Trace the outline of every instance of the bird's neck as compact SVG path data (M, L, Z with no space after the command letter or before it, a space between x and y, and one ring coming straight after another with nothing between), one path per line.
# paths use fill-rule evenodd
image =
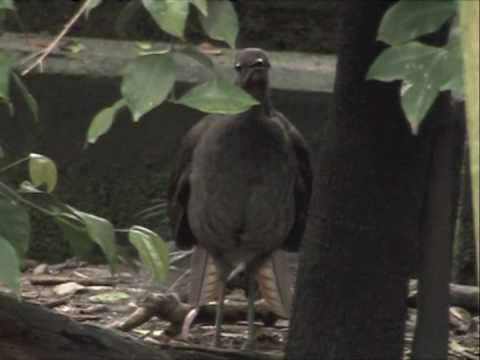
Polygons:
M249 91L249 93L260 103L256 105L255 105L250 109L255 113L259 112L266 115L270 115L273 110L273 107L270 94L270 90L268 88L266 89L260 89L257 91Z

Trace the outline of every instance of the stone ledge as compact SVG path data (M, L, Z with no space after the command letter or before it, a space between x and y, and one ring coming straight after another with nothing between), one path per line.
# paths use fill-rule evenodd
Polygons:
M76 53L61 50L57 50L47 58L43 71L47 74L78 75L97 77L119 77L127 64L138 55L139 49L136 42L87 38L66 37L61 44L72 42L83 44L84 49ZM293 52L285 52L269 51L273 68L271 82L272 88L293 91L320 92L332 92L334 80L336 61L336 56ZM12 53L19 59L39 51L51 41L53 37L33 34L3 33L0 37L0 50ZM178 78L181 82L192 83L203 80L204 72L199 64L185 56L178 56ZM232 68L234 51L229 49L222 49L222 54L210 56L222 73L229 78L234 77ZM156 42L151 44L156 48L166 48L167 44Z

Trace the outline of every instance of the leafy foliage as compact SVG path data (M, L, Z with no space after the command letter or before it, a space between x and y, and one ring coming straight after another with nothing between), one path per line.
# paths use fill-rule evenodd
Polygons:
M142 116L168 100L194 108L201 111L215 113L238 113L246 110L257 103L249 94L220 78L210 58L193 47L188 45L174 46L167 50L155 51L147 51L143 49L136 60L131 63L126 69L121 88L123 99L131 113L134 121L139 121ZM223 41L233 48L238 34L238 20L232 2L228 0L141 0L142 5L150 14L160 29L183 41L186 21L192 8L196 9L203 28L208 36L216 40ZM185 55L203 65L206 69L211 78L201 85L193 88L182 98L175 100L172 93L176 79L175 68L175 54ZM94 118L88 130L87 141L93 143L110 129L122 101L120 100L114 104L100 111Z
M29 170L30 178L34 186L37 187L42 185L46 185L48 192L52 192L54 190L57 183L57 178L58 174L56 166L52 160L42 155L36 154L30 154L29 159Z
M0 283L17 290L19 274L18 265L27 252L30 239L30 219L27 209L32 209L52 218L62 231L66 239L70 244L74 254L78 256L84 256L93 248L93 244L97 244L102 250L110 264L112 271L115 271L118 258L115 230L112 224L106 219L76 209L60 201L52 192L57 181L57 171L54 162L45 156L37 154L30 154L29 156L7 166L0 170L0 175L6 171L23 163L28 162L31 180L22 183L17 191L0 180ZM146 267L152 271L156 280L163 280L168 269L168 251L167 247L161 238L150 230L139 227L132 227L143 237L139 240L136 232L134 236L135 240L131 242L145 262ZM4 261L2 256L6 256L9 255L9 261ZM46 191L39 189L46 185ZM145 254L146 248L151 254ZM152 263L158 260L162 263Z
M30 240L30 220L27 211L15 201L0 197L0 236L4 239L9 241L11 245L15 250L16 254L19 258L23 257L26 253L28 249Z
M234 48L238 32L238 19L232 3L230 1L208 0L207 15L201 15L200 20L203 28L210 37L216 40L224 41L232 48Z
M401 0L389 9L385 14L380 25L378 33L378 39L392 45L399 45L423 35L434 32L450 18L456 14L457 8L456 2L452 0L428 1L419 1Z
M13 0L0 0L0 10L6 9L10 10L14 10L16 9L14 4Z
M94 119L91 123L87 132L87 143L95 143L99 137L105 134L109 130L118 111L126 106L126 101L122 98L109 107L103 109L95 115Z
M180 38L184 38L184 33L186 21L189 11L190 1L164 0L142 0L143 5L149 12L159 27L164 31L172 35Z
M167 255L168 253L168 249L164 241L163 242L157 234L143 227L135 226L129 230L129 241L137 250L140 257L147 268L153 275L155 280L160 282L165 280L165 278L168 272L169 260Z
M186 23L191 9L195 9L205 32L213 39L223 41L233 48L238 34L238 20L232 3L228 0L141 0L141 4L150 14L160 29L181 40L183 45L172 45L166 50L140 51L139 56L126 68L121 87L122 98L96 114L88 129L87 142L93 143L110 129L117 113L125 107L131 112L134 121L138 121L142 116L167 100L207 112L222 113L242 112L257 103L252 97L220 76L210 58L193 47L183 43ZM31 154L0 169L0 177L7 171L24 163L28 163L29 179L23 182L17 189L0 179L0 283L14 289L19 288L19 265L28 250L30 239L30 218L28 210L34 210L52 219L59 227L70 244L74 254L80 256L87 254L97 244L108 259L113 272L120 256L116 238L116 229L108 220L79 210L59 200L54 193L58 178L58 172L55 163L50 159L40 154ZM139 226L133 226L128 231L128 238L147 268L152 272L156 280L161 281L165 278L169 266L167 245L156 233ZM7 55L0 52L0 101L6 103L13 114L13 106L10 100L11 79L18 88L35 121L39 120L38 105L19 75L14 72L15 62ZM172 92L176 81L175 64L177 54L188 57L202 65L210 77L205 83L192 88L181 99L174 99ZM92 10L102 4L102 0L85 0L78 13L88 18ZM0 10L15 10L14 2L10 0L0 0Z
M212 113L234 114L243 111L243 109L250 107L258 103L252 96L242 96L241 90L239 88L220 77L214 79L193 88L178 100L176 102L205 112Z
M9 288L15 291L18 291L20 284L20 272L19 268L20 264L16 253L10 242L9 242L0 234L0 285L4 285Z
M123 80L121 90L126 103L133 115L134 121L138 121L141 116L162 103L168 96L175 82L175 64L171 54L160 54L158 55L151 55L141 56L128 66Z
M13 65L13 61L10 57L3 53L0 53L0 102L5 102L8 106L11 113L14 110L11 104L9 92L10 78L10 71Z
M435 31L456 13L456 2L452 0L421 2L402 0L393 5L386 13L381 23L378 34L378 39L393 45L381 53L372 65L367 75L367 79L374 79L384 81L402 80L401 95L401 104L413 132L417 133L422 121L428 112L440 91L449 90L461 95L463 91L463 76L462 53L458 36L452 34L446 47L428 46L413 40L420 36Z

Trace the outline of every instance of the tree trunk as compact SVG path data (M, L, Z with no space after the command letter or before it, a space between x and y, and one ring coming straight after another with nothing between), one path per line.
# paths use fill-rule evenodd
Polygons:
M153 344L139 340L125 333L110 330L93 325L83 324L72 320L66 316L47 310L42 306L16 300L12 297L0 293L0 360L9 360L115 360L151 359L162 360L278 360L278 357L270 356L263 354L253 354L229 350L196 347Z
M388 359L402 359L408 278L416 259L419 223L422 213L431 145L428 132L415 137L411 133L400 107L398 82L388 84L374 81L364 81L368 68L383 46L375 40L379 22L392 1L343 1L338 36L338 60L333 115L325 128L325 146L314 157L316 169L314 191L306 235L301 254L287 353L287 359ZM439 106L435 106L428 118L434 118L441 115Z
M433 360L448 359L449 314L449 283L451 275L451 262L460 184L460 173L465 135L465 124L464 117L459 114L454 114L452 105L444 100L443 105L443 116L434 120L429 128L433 140L431 164L421 231L420 263L418 278L418 298L417 302L418 316L412 353L412 359L419 360Z

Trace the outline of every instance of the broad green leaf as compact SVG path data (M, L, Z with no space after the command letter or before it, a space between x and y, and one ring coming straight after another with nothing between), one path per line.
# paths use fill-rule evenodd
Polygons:
M182 39L184 35L185 25L189 10L189 1L185 0L142 0L143 4L160 28L166 32Z
M259 103L254 98L235 85L220 78L216 78L193 88L175 102L183 105L194 108L207 113L233 114L242 112L247 110L252 106Z
M20 264L15 250L7 240L0 234L0 284L5 286L18 293L20 286Z
M375 79L383 81L403 80L401 95L402 107L414 133L416 133L423 119L440 91L445 90L461 91L462 77L461 73L462 69L460 47L455 45L445 48L433 47L414 42L391 47L382 52L372 65L367 75L367 79Z
M5 199L0 197L0 236L9 241L16 251L19 258L23 258L28 250L30 239L30 219L26 209L14 201Z
M10 91L10 85L11 69L13 65L13 60L9 56L2 52L0 52L0 102L4 102L8 105L10 114L13 114L13 107L10 100L9 89Z
M141 116L159 105L166 99L174 84L175 80L175 64L170 54L152 55L141 56L128 66L122 82L121 91L126 103L133 115L134 121L138 121Z
M200 13L207 17L208 14L208 5L207 0L190 0L193 5L200 11Z
M225 41L231 48L235 48L235 44L238 33L238 28L239 28L237 15L231 1L227 0L208 0L207 15L200 13L200 21L204 30L208 36L216 40Z
M67 217L73 221L79 222L79 217L75 213L74 209L62 202L58 199L51 193L45 192L38 189L34 186L28 181L23 181L18 191L20 195L35 205L40 207L51 213L52 216L59 217Z
M102 2L102 0L88 0L89 2L85 11L85 17L88 18L90 14L91 11L95 8L99 6Z
M461 43L459 36L454 36L450 38L449 42L445 48L446 52L445 57L441 64L442 68L439 71L439 75L442 77L441 82L441 90L450 90L458 96L464 96L464 74L463 53Z
M77 210L76 209L76 214L82 219L86 227L88 233L93 241L99 245L109 262L112 271L116 270L117 256L115 236L113 225L107 220L103 218Z
M32 153L30 155L29 166L29 170L30 178L34 186L38 187L44 183L47 187L47 191L51 192L54 190L57 183L58 174L56 166L54 162L49 158L42 155Z
M175 54L180 54L188 57L195 60L196 61L202 65L208 70L210 71L214 71L215 70L213 61L210 58L210 57L202 53L193 47L192 46L188 46L184 48L175 52Z
M428 72L432 61L435 57L445 53L445 49L424 45L417 42L413 42L403 45L390 47L383 51L377 58L371 66L367 75L367 79L374 79L384 81L388 81L408 79L413 81L419 77L422 77L424 73Z
M127 105L123 98L114 103L109 107L103 109L96 114L89 127L87 133L87 139L88 143L95 143L99 137L103 135L108 132L112 125L116 115L120 109Z
M18 75L13 72L12 75L13 79L15 83L16 84L25 100L25 102L29 108L32 114L33 118L35 122L39 122L39 112L38 103L22 80Z
M146 267L153 275L154 279L159 282L164 281L166 277L169 267L168 248L165 242L155 233L145 228L138 226L133 226L129 231L129 241L136 249L143 263Z
M415 83L413 84L406 81L402 84L401 95L401 104L413 133L417 135L421 123L431 107L437 96L439 91L437 87L430 86L423 83Z
M0 0L0 10L5 9L12 10L16 10L16 8L13 0Z
M88 254L92 251L95 246L90 237L86 229L82 229L77 226L72 226L60 221L57 218L56 221L63 234L63 238L68 242L73 253L77 257L82 257Z
M393 5L384 15L381 22L378 33L378 39L390 44L400 44L437 30L450 18L456 14L457 6L456 1L451 0L418 1L402 0Z

